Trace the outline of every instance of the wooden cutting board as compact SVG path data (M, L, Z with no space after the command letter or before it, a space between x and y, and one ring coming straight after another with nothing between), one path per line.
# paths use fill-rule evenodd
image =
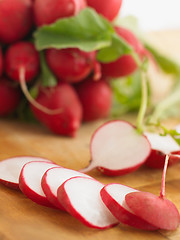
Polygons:
M134 229L120 224L113 228L106 230L99 230L88 228L68 214L60 211L40 206L34 203L22 194L21 192L9 189L0 184L0 240L47 240L51 239L56 240L104 240L117 240L121 239L132 240L180 240L180 228L175 231L160 231L150 232ZM89 143L91 136L95 129L103 123L103 121L99 121L89 124L84 124L79 131L76 138L72 139L64 137L55 136L42 126L22 123L10 120L0 119L0 160L19 155L26 155L46 157L52 160L62 166L78 170L88 165L89 159ZM104 176L95 170L89 174L105 184L115 182L131 186L144 191L148 191L158 195L160 191L161 178L162 170L152 170L142 166L138 171L125 176L113 177ZM165 32L152 33L148 35L148 40L155 44L161 51L168 54L178 60L180 60L180 31L169 31ZM180 211L180 164L169 168L167 173L166 190L166 197L175 203ZM174 126L179 122L178 119L171 119L164 123L168 126ZM135 116L128 115L121 118L134 122ZM158 79L158 84L164 85L164 81L160 83L160 79L165 79L156 75L155 78ZM152 94L159 96L157 90Z

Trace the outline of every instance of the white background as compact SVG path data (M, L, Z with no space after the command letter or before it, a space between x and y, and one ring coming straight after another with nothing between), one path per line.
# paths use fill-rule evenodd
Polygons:
M139 21L139 24L143 31L159 30L170 29L180 29L180 0L123 0L122 7L120 12L120 16L122 16L133 15L137 17Z

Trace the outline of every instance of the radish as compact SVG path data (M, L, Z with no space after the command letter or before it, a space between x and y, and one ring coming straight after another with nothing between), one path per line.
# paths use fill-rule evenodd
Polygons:
M105 174L110 176L114 176L126 174L136 170L145 162L151 151L151 147L149 142L146 137L142 135L136 130L134 126L129 123L124 121L114 120L115 121L110 121L104 124L96 130L92 137L90 145L91 159L90 165L86 168L80 171L82 172L86 172L91 170L97 167L98 170Z
M124 55L112 62L108 63L102 63L101 68L102 66L102 73L104 77L109 78L114 78L123 77L131 74L136 71L138 67L137 64L131 55ZM131 31L127 29L120 27L116 27L115 29L118 35L124 39L129 44L134 48L134 50L138 55L141 58L145 55L144 48L141 43Z
M148 139L151 145L152 150L150 155L147 159L145 163L148 167L155 168L163 168L165 160L166 154L169 154L170 158L169 159L168 166L172 165L176 163L180 160L180 147L177 143L170 135L162 136L156 133L152 133L146 132L145 135Z
M28 34L31 29L33 21L32 2L31 0L1 0L0 3L0 42L7 43L9 44L22 39L23 38Z
M5 116L13 112L16 108L20 102L21 98L21 94L20 90L17 85L16 85L13 83L8 79L4 77L0 79L0 116Z
M19 189L19 179L20 173L24 165L29 162L34 161L43 161L52 162L49 160L44 158L29 156L16 156L18 157L9 158L4 160L0 162L0 182L8 187L16 189Z
M107 207L116 218L122 223L130 226L133 227L146 230L156 230L157 228L150 224L133 214L126 204L125 202L125 198L126 194L133 192L138 192L137 190L120 184L113 183L105 186L101 191L101 197L103 201Z
M96 66L97 63L96 58L96 53L94 52L85 52L80 50L76 48L70 48L66 49L59 49L61 50L53 49L48 49L46 52L46 59L49 66L52 71L56 76L58 80L69 83L74 83L82 81L85 78L89 75ZM98 74L99 76L99 72L98 72L94 75ZM96 71L100 71L99 69Z
M3 71L3 59L1 47L0 48L0 77L2 75Z
M108 116L110 112L112 103L112 92L110 86L102 79L98 81L93 81L93 79L89 79L81 83L77 84L75 88L77 92L83 108L83 120L85 121L89 121L96 120L100 118L103 118Z
M111 227L117 224L117 220L114 217L106 207L102 201L100 195L100 191L104 185L96 180L84 177L75 177L68 180L59 187L57 193L58 199L63 206L66 210L66 211L86 225L93 228L103 229Z
M27 163L26 163L23 167L20 174L19 181L19 187L22 192L30 199L35 202L41 205L49 207L54 207L47 199L42 189L41 184L41 180L44 174L47 170L56 166L58 166L55 164L50 162L36 161L32 161Z
M75 136L76 132L80 126L82 117L82 109L81 104L75 91L72 86L65 83L59 83L58 85L54 87L44 88L40 88L39 93L36 99L37 102L41 105L51 110L57 109L61 109L62 111L56 114L48 114L38 109L33 105L31 105L31 108L36 118L46 126L53 132L57 134L60 134L70 136Z
M69 169L59 167L55 167L46 171L46 172L43 177L41 182L42 188L48 200L55 206L62 210L65 210L61 203L58 201L57 196L57 191L60 185L64 183L67 179L78 176L82 176L91 178L91 177L85 174Z
M86 1L84 0L39 0L35 0L34 3L34 16L35 22L37 26L41 26L45 24L50 24L61 18L69 17L74 15L78 14L80 10L86 7Z
M120 10L122 4L122 0L102 0L104 1L98 0L87 0L87 5L95 9L98 13L103 15L106 18L111 21L117 16Z
M178 227L180 219L179 213L176 207L172 202L165 198L165 177L168 163L168 159L169 157L167 154L166 157L163 174L162 181L161 191L160 196L157 196L151 193L147 192L136 192L128 193L125 197L125 199L126 203L133 213L139 217L153 225L158 228L168 230L174 230Z

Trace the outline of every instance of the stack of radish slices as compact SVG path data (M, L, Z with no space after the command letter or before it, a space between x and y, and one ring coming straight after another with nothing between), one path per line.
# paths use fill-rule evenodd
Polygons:
M61 167L46 159L31 157L17 157L4 160L0 162L0 181L9 187L14 188L19 188L30 199L38 204L66 211L86 225L93 228L104 229L117 225L119 222L133 227L145 230L156 230L158 229L173 230L177 228L179 224L179 213L175 205L164 197L165 181L165 176L167 165L167 160L166 162L163 175L162 185L162 189L160 197L154 195L150 193L142 192L124 185L114 183L106 185L83 173L69 169Z

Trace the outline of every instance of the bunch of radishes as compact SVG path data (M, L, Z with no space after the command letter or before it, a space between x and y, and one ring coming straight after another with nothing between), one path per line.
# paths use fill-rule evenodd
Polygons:
M34 44L34 31L44 26L49 26L60 19L68 19L73 16L77 16L80 11L89 7L93 8L101 15L110 23L116 34L131 46L134 51L141 60L145 54L144 48L140 41L128 30L121 27L114 27L112 22L118 14L121 6L122 0L111 1L77 0L37 0L33 1L29 0L2 0L0 3L0 39L1 46L0 53L0 116L4 116L14 111L20 103L23 97L22 90L30 104L30 108L36 118L55 133L70 136L74 136L80 126L82 121L91 121L100 118L107 117L110 112L112 101L112 91L109 85L109 80L112 78L126 76L132 73L138 68L137 63L133 57L127 54L122 56L111 62L98 62L97 57L98 51L84 51L76 47L72 47L60 49L55 49L50 46L40 54L37 50ZM33 99L30 89L36 87L36 94ZM43 82L43 70L48 78L46 83ZM100 40L101 38L101 32L97 33ZM51 78L55 78L55 82L51 82ZM50 75L47 75L47 70Z

